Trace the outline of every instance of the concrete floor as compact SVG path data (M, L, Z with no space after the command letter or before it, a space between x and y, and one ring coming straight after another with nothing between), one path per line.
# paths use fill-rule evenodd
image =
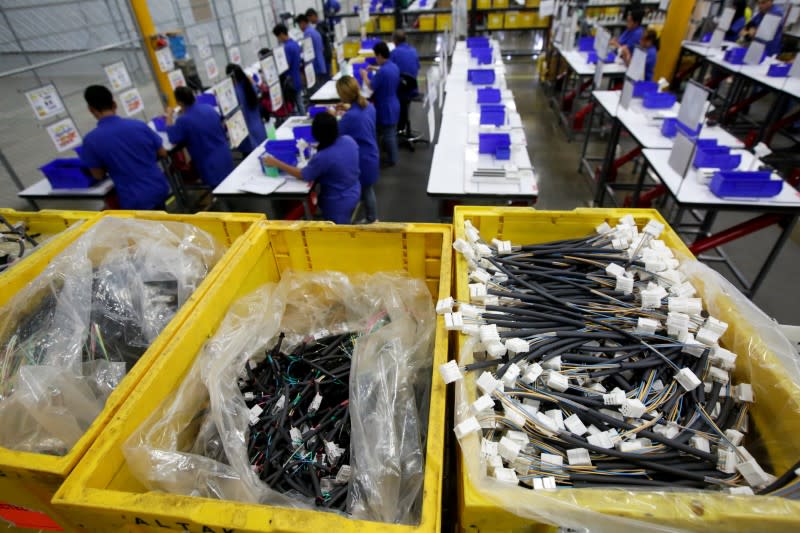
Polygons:
M550 107L535 75L535 65L531 58L509 60L508 84L513 93L526 130L529 152L539 179L540 196L536 207L540 209L570 209L591 205L592 191L588 178L577 171L581 148L582 136L570 143ZM376 187L380 220L398 222L448 221L448 214L438 200L427 196L426 189L433 148L418 144L415 152L401 149L399 165L383 172ZM44 131L33 122L19 90L34 86L30 79L6 80L0 98L3 119L0 125L0 145L27 186L40 178L36 168L53 157ZM800 246L790 239L778 258L769 276L754 300L767 314L784 324L799 324L793 303L800 300L800 286L794 277L800 258ZM753 278L779 231L773 227L729 244L726 250L746 275ZM82 132L87 132L94 124L80 101L80 88L93 80L62 76L55 80L62 91L71 93L68 104ZM0 205L26 210L27 204L16 197L16 189L0 168ZM140 87L149 116L157 107L157 98L151 85L141 83ZM724 214L719 217L713 229L719 230L746 218L738 214ZM419 130L425 126L421 106L417 105L412 110L412 121ZM590 151L601 153L606 143L599 138L590 143ZM727 278L734 279L724 267L718 267Z

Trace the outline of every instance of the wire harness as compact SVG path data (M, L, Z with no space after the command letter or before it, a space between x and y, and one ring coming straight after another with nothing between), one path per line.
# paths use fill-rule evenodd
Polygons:
M40 244L35 240L41 236L38 234L30 234L24 223L11 224L5 217L0 216L0 273L4 272L8 268L21 259L34 248Z

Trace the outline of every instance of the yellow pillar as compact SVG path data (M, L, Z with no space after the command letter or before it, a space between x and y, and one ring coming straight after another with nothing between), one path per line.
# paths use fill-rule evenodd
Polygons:
M155 40L154 38L157 34L146 0L130 0L130 5L142 38L142 45L145 51L160 90L162 102L166 102L166 105L173 107L176 105L172 88L166 73L161 72L155 53Z
M681 44L686 35L688 24L694 8L695 0L670 0L666 17L660 37L660 45L653 79L659 80L662 76L670 81L680 54Z

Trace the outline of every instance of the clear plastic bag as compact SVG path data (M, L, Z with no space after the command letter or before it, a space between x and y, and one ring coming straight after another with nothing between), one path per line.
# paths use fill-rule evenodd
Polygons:
M109 395L214 266L223 251L210 235L188 224L108 217L101 220L52 260L44 271L0 309L0 428L0 445L17 450L58 455L67 453L101 411Z
M286 334L282 346L288 350L308 338L347 332L362 332L355 345L351 366L349 390L352 477L349 488L349 510L354 518L400 523L418 523L424 473L424 455L435 321L430 295L424 283L404 276L385 274L349 276L330 272L310 274L286 273L278 284L267 284L232 304L213 338L208 341L176 393L132 434L123 450L132 473L149 489L236 501L313 509L315 503L271 490L252 470L247 451L249 411L237 383L249 359L274 346L280 333Z
M481 458L480 434L473 433L459 440L464 469L474 490L494 506L530 521L595 533L616 533L623 531L674 533L689 531L708 531L712 520L724 531L766 530L793 531L797 529L797 502L772 496L732 495L724 492L681 489L663 490L620 488L533 490L496 481L486 475L486 464ZM800 457L800 447L793 437L800 419L800 371L793 347L775 324L745 296L718 273L702 263L682 257L680 268L697 288L709 313L731 325L720 343L737 353L736 381L752 383L755 394L755 403L750 413L755 427L748 435L746 443L761 464L768 465L774 474L780 476ZM471 372L455 384L455 425L472 416L469 405L476 400L476 372ZM467 341L459 353L459 367L474 362L471 342ZM746 517L747 521L734 522L731 516Z

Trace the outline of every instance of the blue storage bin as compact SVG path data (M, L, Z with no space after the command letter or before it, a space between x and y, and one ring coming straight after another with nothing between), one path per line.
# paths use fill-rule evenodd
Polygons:
M380 42L381 42L381 40L377 38L369 38L361 41L361 48L367 50L372 50L373 47Z
M157 131L162 132L166 132L166 117L162 115L163 116L156 116L151 119L156 130Z
M366 57L365 60L366 64L369 65L377 65L377 59L374 57Z
M499 147L495 152L495 158L498 160L509 160L510 158L510 147Z
M501 104L480 105L480 124L484 124L486 125L490 124L498 126L505 124L505 106Z
M786 64L776 64L770 65L767 72L767 76L774 77L784 77L788 76L789 71L792 65L788 63Z
M718 144L718 139L697 139L695 143L698 149L726 148Z
M470 50L470 54L472 58L476 59L478 64L492 64L492 48L474 48Z
M318 114L320 113L327 112L327 107L325 106L319 106L315 105L308 108L308 112L309 116L313 118L314 117Z
M466 44L467 48L484 48L489 47L490 43L488 37L482 36L475 37L468 37L466 40Z
M499 103L502 97L502 93L500 89L492 88L481 88L477 90L477 104L484 104Z
M176 60L182 60L186 58L186 49L184 37L181 35L168 35L169 46L171 50L172 54Z
M196 96L196 100L197 102L209 105L215 107L217 106L217 99L213 93L201 93Z
M587 54L587 64L593 64L597 63L598 59L597 53L594 51L589 51ZM609 52L604 61L604 63L611 63L615 61L616 56L615 52L611 51L613 52Z
M638 81L634 83L633 96L638 98L642 98L646 94L654 92L658 92L658 83L651 81Z
M703 125L698 125L694 130L690 129L675 118L667 118L662 121L661 134L668 138L672 138L676 136L678 130L682 131L686 135L691 138L695 138L699 135Z
M707 147L702 147L698 145L693 164L694 168L714 168L722 170L733 170L737 168L741 162L741 154L730 154L730 148L721 146Z
M511 143L510 138L510 134L504 133L479 133L479 153L484 154L496 154L498 149L510 148Z
M293 135L295 139L303 139L307 142L311 143L316 141L313 136L311 132L311 125L301 125L293 128Z
M783 180L771 180L771 171L753 171L749 172L727 171L722 170L714 174L709 185L710 190L718 197L766 198L776 196L781 192L783 185Z
M747 52L747 47L735 47L727 50L724 55L724 60L729 63L734 64L740 65L744 64L744 58ZM766 49L760 58L759 65L763 61L766 56Z
M467 74L467 78L469 82L475 85L486 85L494 83L496 78L495 71L492 69L468 69Z
M656 92L652 93L648 93L643 96L643 106L648 109L670 109L676 102L676 97L674 94L667 92Z
M582 52L589 52L594 51L594 47L595 37L593 36L588 36L584 37L580 37L578 41L578 50Z
M85 189L90 187L94 181L91 176L88 168L84 166L79 158L65 158L63 159L56 159L40 167L40 171L44 174L53 189Z

